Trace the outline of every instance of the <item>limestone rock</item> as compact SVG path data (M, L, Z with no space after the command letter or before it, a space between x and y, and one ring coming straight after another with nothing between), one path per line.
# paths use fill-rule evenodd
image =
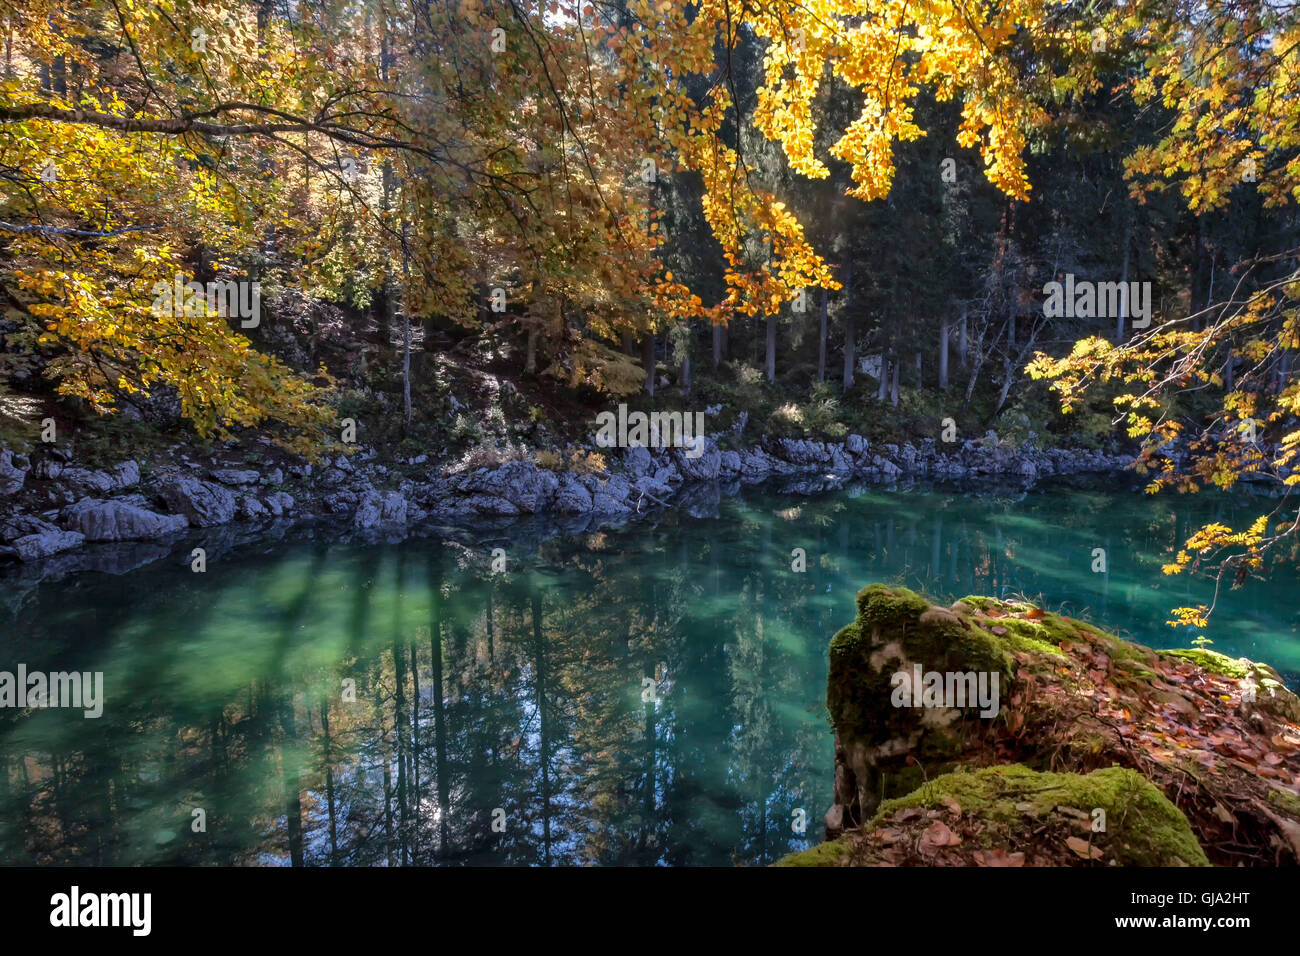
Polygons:
M232 492L222 485L191 477L179 477L165 483L160 489L160 494L172 510L186 517L190 524L197 527L210 527L225 524L234 518L236 510L236 500Z
M62 519L66 529L81 533L86 541L99 542L150 540L183 530L189 524L183 514L162 515L121 500L84 499L63 510Z
M13 541L12 546L19 559L25 561L35 561L65 551L79 547L84 543L85 538L81 533L73 531L51 531L24 536Z

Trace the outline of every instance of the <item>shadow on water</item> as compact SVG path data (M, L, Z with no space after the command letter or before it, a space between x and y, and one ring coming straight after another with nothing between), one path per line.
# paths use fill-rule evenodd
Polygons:
M832 777L831 737L823 708L828 638L853 615L853 594L871 580L900 582L949 601L965 594L1022 594L1156 646L1185 646L1195 635L1165 626L1170 607L1208 602L1209 583L1160 573L1177 543L1208 519L1239 527L1262 509L1250 496L1147 497L1126 491L1059 486L1004 495L858 488L803 498L759 493L709 498L616 531L534 538L501 530L474 549L438 537L369 545L290 535L276 548L234 547L197 575L181 562L161 562L116 575L89 573L6 595L2 669L103 671L107 701L98 720L66 708L0 712L0 860L7 863L353 865L561 864L648 865L762 864L819 840ZM1218 650L1269 661L1294 683L1300 671L1300 608L1293 554L1264 580L1223 596L1208 635ZM506 572L491 573L489 551L506 548Z

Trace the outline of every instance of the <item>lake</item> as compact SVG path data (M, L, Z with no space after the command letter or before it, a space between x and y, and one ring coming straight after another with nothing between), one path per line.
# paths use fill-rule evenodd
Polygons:
M1 670L103 672L103 716L56 708L0 711L0 863L299 865L758 865L820 841L833 780L832 735L823 707L829 638L853 617L855 591L874 581L899 582L947 601L966 594L1022 595L1156 647L1187 646L1196 634L1166 626L1170 607L1211 602L1212 581L1160 573L1186 535L1211 519L1239 528L1276 501L1247 494L1149 497L1116 480L1092 486L1051 484L1030 491L889 490L867 485L804 498L755 490L604 532L539 537L531 527L458 532L389 543L347 543L319 528L213 555L204 574L190 571L187 551L121 575L87 573L34 586L0 578ZM1222 595L1207 634L1216 650L1267 661L1295 687L1300 670L1300 581L1293 554L1261 580Z

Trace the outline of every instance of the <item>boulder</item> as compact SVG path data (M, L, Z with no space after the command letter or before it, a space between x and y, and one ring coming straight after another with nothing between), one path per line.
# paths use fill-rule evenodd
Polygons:
M721 454L716 447L710 447L701 454L695 457L688 457L685 449L674 449L672 453L674 462L678 470L685 479L699 481L712 481L718 477L721 464Z
M183 515L162 515L121 500L84 499L65 508L61 517L66 529L81 533L87 541L100 542L150 540L178 532L186 528L188 523Z
M629 473L636 477L648 474L654 469L654 461L649 451L645 447L635 446L627 449L625 459Z
M1155 651L1027 603L971 596L944 608L904 588L877 584L858 593L858 616L831 641L827 704L835 734L834 799L826 818L829 838L857 830L852 840L881 841L872 834L884 829L889 840L906 820L890 815L900 797L922 805L913 793L941 775L990 767L1004 774L1000 789L1021 781L1021 771L1072 775L1070 780L1038 780L1062 794L1089 793L1094 807L1115 808L1100 792L1118 786L1121 806L1155 829L1177 823L1146 789L1143 780L1181 809L1204 855L1215 865L1272 865L1300 862L1300 728L1289 717L1300 713L1300 702L1267 667L1196 652ZM1094 835L1083 859L1098 862L1151 862L1124 817L1108 810L1109 830ZM1114 766L1131 775L1080 790L1075 776ZM1187 846L1164 862L1198 863L1199 855ZM1008 852L1031 852L1013 841L1028 837L1022 830L1000 847ZM1057 846L1038 846L1039 859L1052 862ZM1062 822L1045 815L1042 825L1050 832ZM1025 777L1025 795L1036 783Z
M225 524L234 518L236 510L236 500L232 492L222 485L191 477L179 477L165 483L159 490L164 500L173 511L185 516L191 525L198 527L210 527Z
M558 483L552 506L554 510L567 514L585 514L592 511L592 493L577 476L566 472L559 476Z
M448 503L447 508L454 511L472 514L507 515L520 515L520 509L510 501L504 498L487 495L471 495L463 499Z
M12 541L12 546L19 559L25 561L34 561L81 546L85 539L81 533L73 531L59 531L55 530L28 535Z
M559 479L555 473L545 469L541 469L529 462L513 461L504 464L497 468L462 476L458 482L459 490L467 493L505 499L520 513L537 513L547 510L559 485Z
M242 487L257 484L261 476L258 471L251 469L244 469L225 468L211 470L210 475L215 481L228 486Z
M53 458L46 458L36 463L32 471L35 477L44 480L52 480L57 478L61 475L65 468L64 464L58 460Z
M383 525L406 525L408 504L401 492L393 491L380 493L372 491L363 497L354 516L353 526L358 529L368 529Z
M51 532L56 532L60 530L57 526L34 515L26 514L17 514L0 521L0 542L11 542L18 538L30 535Z
M286 492L280 491L266 496L264 500L265 507L275 518L287 515L294 509L295 499Z
M113 491L121 491L139 484L141 474L139 464L133 460L127 460L116 465L110 472L110 477L113 483Z
M15 494L23 487L29 468L19 466L14 460L14 456L11 450L6 449L0 452L0 495L10 495Z
M353 527L360 530L374 528L380 523L382 512L382 501L376 492L363 497L356 510L353 520Z
M781 859L776 866L990 866L995 867L1092 866L1182 867L1210 865L1184 813L1156 787L1131 768L1110 767L1085 774L1040 772L1016 764L941 775L909 794L886 802L868 823L839 839ZM1103 813L1107 829L1094 833L1091 823Z
M60 478L61 483L76 496L95 495L106 496L119 488L114 475L104 471L75 467L63 469Z

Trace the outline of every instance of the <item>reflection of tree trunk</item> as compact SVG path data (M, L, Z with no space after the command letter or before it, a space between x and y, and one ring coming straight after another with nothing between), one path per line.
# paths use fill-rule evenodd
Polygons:
M432 677L432 689L431 698L434 709L435 741L435 781L439 811L439 838L438 855L445 855L447 851L450 807L450 802L447 775L447 748L445 710L443 691L443 666L441 572L436 554L430 552L428 560L429 584L431 600L430 634Z
M409 865L408 828L407 772L406 763L407 757L406 738L407 720L405 696L406 686L405 656L395 634L392 651L394 664L395 690L395 712L394 727L396 739L397 761L397 794L399 818L399 836L402 865ZM399 576L398 589L402 585Z
M550 821L549 741L546 708L546 665L542 623L542 601L540 591L534 590L532 596L531 612L533 633L533 649L536 683L536 700L539 718L540 764L542 784L543 855L543 862L549 865L551 840Z
M419 673L416 644L412 641L407 641L407 647L410 658L410 667L412 683L411 752L410 760L412 780L410 786L411 799L414 809L414 826L412 832L412 857L418 864L420 819L419 814L420 799L419 758L420 751L419 738Z
M286 694L279 700L280 722L285 735L285 741L281 747L281 761L286 799L287 832L290 852L291 865L301 868L304 864L303 847L301 794L296 749L296 728L291 694Z
M655 808L655 780L656 726L657 706L655 702L658 692L657 680L654 685L655 693L644 704L645 769L644 767L645 795L644 819L646 831L643 836L642 845L648 846L648 838L656 817ZM654 663L646 663L642 674L652 679L656 677Z
M941 575L942 531L942 516L937 515L934 522L932 538L931 557L931 573L937 580Z
M393 837L392 774L390 748L380 696L376 693L374 697L373 710L376 730L379 736L380 754L383 771L384 823L386 861L391 868L395 863L393 851L394 843ZM375 685L379 684L381 675L376 675Z
M323 759L325 773L330 851L330 866L339 866L336 806L334 779L334 762L327 699L323 698L320 703L320 715L322 726L323 748Z

